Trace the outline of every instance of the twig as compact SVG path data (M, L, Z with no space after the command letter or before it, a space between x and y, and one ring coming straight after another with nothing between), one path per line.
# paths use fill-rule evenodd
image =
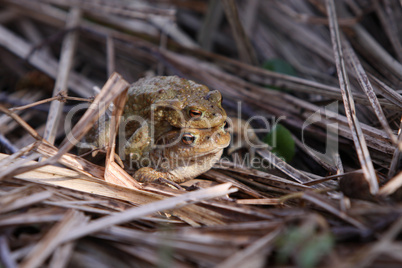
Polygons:
M271 232L264 236L259 239L243 250L237 252L232 256L229 257L221 263L214 267L219 268L226 268L247 266L250 267L257 267L261 266L262 268L265 260L265 254L271 250L271 247L268 245L272 245L277 237L282 233L283 229L284 228L278 227ZM259 254L256 256L257 252Z
M354 37L360 46L362 46L364 50L370 52L370 59L374 61L379 63L385 67L400 80L402 80L402 64L400 63L391 56L362 26L357 24L353 28L355 33Z
M127 93L128 87L117 96L113 102L115 108L112 115L109 126L111 127L106 131L109 131L108 137L109 137L106 156L105 173L105 181L132 188L140 189L142 185L135 180L126 172L118 165L116 164L114 156L115 156L115 145L116 137L120 123L121 116L123 112L127 97Z
M384 1L384 6L385 4L384 10L379 3L379 1L374 1L375 8L374 8L378 15L378 17L382 23L384 29L393 47L397 57L400 62L402 61L402 45L399 39L398 38L398 22L392 15L392 7L390 2L388 1ZM400 20L399 22L399 27L400 25Z
M381 95L383 96L395 105L402 107L402 96L395 91L395 90L388 86L383 82L381 80L374 76L369 74L369 76L378 87L379 88L377 88Z
M69 242L57 247L49 263L49 267L58 267L62 268L67 267L67 266L71 259L73 252L75 244L75 242Z
M401 172L388 181L384 186L382 186L379 192L380 195L387 196L392 194L402 186L402 170Z
M107 72L109 77L111 76L113 72L115 72L116 67L115 62L115 53L114 42L113 37L109 36L108 35L106 41L107 59Z
M38 50L42 50L38 53L43 53L43 54L48 56L49 58L51 55L51 51L49 46L44 46L49 44L48 43L50 42L45 42L50 40L44 40L42 35L35 25L29 18L25 18L20 23L25 35L29 40L32 44L36 44L33 50L31 51L29 55L31 55Z
M350 45L346 40L343 40L342 44L344 48L345 54L347 59L354 69L357 75L359 83L361 87L366 94L374 111L374 112L386 133L387 133L391 141L395 144L402 150L402 143L398 145L398 141L396 137L393 133L389 125L381 107L366 73L357 56Z
M401 161L402 153L401 155L402 150L400 148L396 147L391 162L388 173L388 179L390 179L394 176L401 165ZM402 141L402 118L401 118L398 135L398 139L397 140L401 145Z
M377 193L379 188L375 171L368 150L364 136L362 132L360 124L356 116L356 113L354 101L350 86L348 77L345 66L341 43L341 37L339 32L339 28L335 11L335 5L333 0L326 0L327 9L331 34L336 65L338 72L338 76L344 104L345 110L350 128L353 136L353 140L356 148L358 157L366 179L370 187L370 191L373 195Z
M8 245L7 240L5 235L1 235L0 238L0 256L1 264L4 265L5 268L16 268L17 266L14 260L11 256L11 253Z
M290 177L296 181L302 184L312 181L312 179L308 176L302 172L288 164L283 160L268 150L266 149L258 149L257 152L261 156L272 164L273 164L275 168L276 168Z
M34 169L55 163L75 145L92 126L99 117L107 108L112 101L114 97L128 87L128 83L117 74L115 72L104 86L100 94L95 99L84 115L67 136L60 147L61 147L57 154L42 162L31 165L13 169L3 173L1 178L15 176ZM37 140L43 140L43 138L31 127L17 115L7 110L7 109L0 105L0 111L6 113L15 120L23 127Z
M0 25L0 44L21 58L25 59L29 54L33 47L32 45L28 43L24 40L17 36L6 28ZM34 53L28 60L28 62L45 73L54 78L57 76L58 63L54 59L42 54ZM88 98L92 96L90 90L95 84L86 78L75 73L71 73L68 82L68 86L76 93L81 96Z
M257 65L258 63L254 50L249 39L246 34L238 16L238 12L236 4L234 0L222 0L221 2L223 6L227 18L230 24L236 43L239 55L241 60L252 65Z
M18 115L16 113L12 112L6 108L4 106L0 105L0 112L2 112L6 114L16 121L19 124L33 137L37 140L42 140L43 138L37 133L35 129L34 129L28 124Z
M70 0L41 0L41 2L46 2L63 6L71 8L72 7L79 7L84 10L99 13L103 13L107 16L108 15L116 15L122 17L134 19L140 19L144 20L157 16L162 16L172 20L174 19L175 11L174 9L160 8L155 7L154 5L143 2L139 5L130 5L123 1L115 1L111 2L105 1L92 1Z
M197 43L195 42L175 24L169 20L165 18L161 17L151 17L150 20L152 23L154 25L166 34L179 43L183 46L185 47L192 48L197 48L199 47Z
M321 207L327 211L349 223L354 226L358 228L362 231L366 231L371 230L361 222L353 217L347 214L340 210L331 203L323 196L311 191L310 192L306 192L301 195L301 199L302 198L315 204Z
M65 153L66 153L79 141L92 126L100 116L106 111L113 99L128 87L130 85L118 74L114 72L108 80L87 111L77 123L71 131L67 136L60 146L59 152L56 156L52 157L52 161L55 161Z
M46 259L61 243L61 238L67 234L72 233L75 229L81 225L85 224L88 219L82 212L78 212L73 210L69 210L65 215L61 221L56 224L53 228L49 230L39 243L34 247L24 259L20 266L21 268L39 267Z
M178 208L186 205L221 196L237 191L237 188L231 188L231 183L227 183L189 193L144 205L139 207L128 209L123 212L108 216L102 218L91 222L79 229L75 230L75 232L65 236L63 242L71 241L98 231L113 225L125 223L125 222L160 211L164 211L170 209Z
M59 67L58 73L55 85L53 92L53 96L57 96L61 91L66 91L67 89L68 81L73 61L77 39L77 31L74 31L67 34L63 42ZM46 139L49 143L53 144L55 140L56 132L60 119L62 112L63 107L63 103L58 101L52 101L49 111L44 134L44 139ZM78 26L80 22L81 14L81 10L76 8L71 9L71 10L67 20L66 27L69 28L74 28Z
M60 102L64 102L67 100L84 101L88 102L92 102L94 100L91 98L85 98L73 97L67 96L65 91L60 91L57 96L50 98L42 100L36 102L21 106L17 107L9 108L8 110L12 112L24 110L36 106L46 103L56 100Z
M198 34L197 39L203 49L210 51L212 48L213 38L214 34L217 30L218 26L222 19L223 13L221 2L220 0L213 0L209 2L208 9L206 14L201 28Z
M13 154L14 153L18 151L18 148L13 145L4 135L0 133L0 145L3 146Z
M402 217L399 217L399 219L395 221L389 229L382 235L380 240L372 245L366 246L360 249L354 254L349 258L348 258L342 263L338 264L338 267L345 268L360 268L366 267L373 262L378 255L388 250L392 243L400 232L402 228Z

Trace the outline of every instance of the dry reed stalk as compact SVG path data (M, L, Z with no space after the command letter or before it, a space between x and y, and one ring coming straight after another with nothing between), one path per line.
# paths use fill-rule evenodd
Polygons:
M348 76L345 67L345 60L343 54L341 42L341 36L339 32L339 26L337 22L334 0L327 0L326 2L332 41L334 49L336 66L338 71L338 76L342 93L345 110L348 119L349 127L350 127L357 152L365 177L369 184L372 195L377 194L379 186L378 185L377 176L367 148L365 139L362 132L359 120L357 119L354 100L351 91Z
M33 46L12 33L5 28L0 25L0 40L1 44L20 57L27 60L27 61L35 66L40 70L46 73L52 77L56 77L56 71L58 68L58 63L53 59L41 54L36 53L30 56L30 54L34 48ZM85 78L76 74L72 73L70 78L68 81L69 87L70 87L81 96L86 97L91 97L89 90L95 84L89 81ZM81 91L81 87L86 88L86 91L82 90Z
M73 59L75 51L76 44L78 36L76 31L68 33L63 41L63 44L60 59L58 72L53 92L53 96L56 96L62 92L67 90L67 86L69 78L69 74L73 63ZM63 107L63 103L58 101L53 101L50 107L44 135L44 139L48 141L49 143L54 144L56 131L61 115ZM81 13L79 9L76 8L71 10L67 19L66 28L68 29L72 29L76 28L79 24Z

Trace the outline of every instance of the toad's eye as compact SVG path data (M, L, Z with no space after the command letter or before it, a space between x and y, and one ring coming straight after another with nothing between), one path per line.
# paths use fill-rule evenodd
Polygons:
M189 115L193 118L200 118L202 116L202 112L198 110L194 109L190 109L192 110L189 110Z
M185 144L189 145L193 144L196 138L195 136L189 133L185 133L184 135L183 133L182 142Z

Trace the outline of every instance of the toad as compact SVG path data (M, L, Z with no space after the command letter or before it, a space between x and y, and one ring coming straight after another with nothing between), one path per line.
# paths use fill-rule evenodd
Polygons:
M150 78L143 78L132 84L129 89L127 95L127 101L125 105L118 135L120 152L130 150L130 152L140 154L144 151L149 150L155 140L165 133L175 128L210 128L222 125L226 119L226 111L221 107L222 96L218 90L210 91L206 86L175 76L157 76ZM91 148L103 148L108 143L109 137L109 123L107 120L104 126L99 128L95 127L88 134L85 139L89 144Z
M210 91L206 86L175 76L157 76L150 78L144 78L131 85L128 91L127 101L123 113L123 129L124 137L127 141L124 146L126 151L128 149L133 153L140 153L145 150L149 150L149 146L162 135L175 128L210 128L222 125L226 119L226 111L221 107L222 96L218 90ZM121 140L123 135L119 135Z
M163 178L177 182L181 182L194 177L208 170L220 157L224 147L228 146L231 137L224 129L226 113L221 105L222 97L218 90L210 91L206 86L175 76L158 76L150 78L144 78L131 85L127 94L127 101L125 105L117 138L117 151L124 162L130 166L134 165L140 169L135 174L135 178L140 181L151 181L159 178ZM106 121L102 128L93 127L85 138L91 148L103 148L109 142L109 121ZM158 157L162 159L163 165L169 164L171 167L162 167L156 164ZM174 139L178 139L177 143L167 147ZM147 160L150 166L144 167ZM189 161L184 163L184 159Z

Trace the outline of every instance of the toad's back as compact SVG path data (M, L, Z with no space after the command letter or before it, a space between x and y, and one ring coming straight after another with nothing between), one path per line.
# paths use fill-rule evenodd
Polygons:
M145 78L141 79L132 85L128 91L127 102L125 106L123 114L125 118L135 115L156 126L168 124L172 127L180 128L184 127L201 128L211 128L222 124L226 119L226 114L224 110L221 106L222 96L218 90L211 91L204 85L198 84L193 81L173 76L157 76L150 78ZM150 114L153 110L153 115Z
M195 102L205 97L209 90L206 86L194 82L190 80L183 79L176 76L158 76L156 77L141 79L137 82L131 85L128 92L128 103L132 111L140 111L148 109L153 104L166 100L174 100L181 103L181 105L186 106L191 103Z

